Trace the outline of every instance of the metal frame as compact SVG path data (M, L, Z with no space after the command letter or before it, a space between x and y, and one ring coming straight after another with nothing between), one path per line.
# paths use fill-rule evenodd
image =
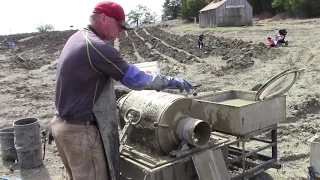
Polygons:
M163 157L161 161L152 160L147 157L141 156L133 149L126 145L122 153L122 158L126 159L126 160L143 167L146 176L153 177L153 174L168 168L172 168L174 165L186 162L192 160L191 157L206 150L222 149L224 147L228 147L228 160L226 164L229 170L231 180L248 179L254 177L271 168L281 169L281 165L277 161L277 125L273 125L244 135L239 135L215 130L212 134L216 137L220 137L226 139L217 144L214 144L209 143L208 146L200 148L195 148L184 150L179 150L172 152L170 156ZM248 150L245 143L249 141L256 141L267 144L257 148ZM261 135L264 133L271 133L271 137L270 140L258 138L257 136ZM271 155L269 156L261 154L260 151L271 149ZM231 173L235 170L239 170L239 173ZM227 142L226 138L230 139Z
M280 169L281 167L277 160L278 156L277 149L277 124L243 135L234 134L222 131L218 131L218 132L234 136L237 138L237 141L228 148L228 159L230 159L226 163L232 176L231 177L232 180L236 180L241 179L245 180L256 176L270 168ZM256 141L261 142L267 144L252 150L246 150L246 141ZM271 136L270 140L263 139L255 137L264 133L271 133ZM260 153L261 151L271 149L271 155L267 156ZM238 170L238 172L233 174L231 173L235 170ZM231 147L236 143L237 147ZM241 143L241 148L239 147Z

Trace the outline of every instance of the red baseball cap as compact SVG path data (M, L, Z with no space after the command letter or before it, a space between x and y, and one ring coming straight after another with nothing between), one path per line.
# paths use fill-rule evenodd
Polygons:
M104 13L107 16L114 18L117 22L121 24L125 30L129 29L133 29L132 28L125 20L125 14L123 9L121 5L117 4L116 2L110 1L101 1L103 2L99 2L94 8L93 13L97 13L100 14Z

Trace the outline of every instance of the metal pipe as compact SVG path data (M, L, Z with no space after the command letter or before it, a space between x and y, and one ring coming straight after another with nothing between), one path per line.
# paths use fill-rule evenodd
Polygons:
M277 160L278 156L277 149L277 127L275 130L274 128L271 132L271 136L272 136L271 138L273 143L275 144L272 148L272 158Z
M250 138L250 139L262 142L266 143L270 143L269 144L273 142L271 141L259 138L252 137L254 138Z
M244 152L244 154L242 151L243 154L235 158L228 161L227 164L229 164L239 161L244 155L244 158L246 158L259 152L269 148L272 147L273 147L277 144L276 143L272 143L270 144L269 144L265 146L260 147L254 150L252 150L248 152Z
M189 117L190 116L183 116L178 120L175 132L176 132L176 135L179 140L184 140L188 142L190 144L197 147L200 147L207 144L209 140L211 132L211 128L209 124L205 121Z

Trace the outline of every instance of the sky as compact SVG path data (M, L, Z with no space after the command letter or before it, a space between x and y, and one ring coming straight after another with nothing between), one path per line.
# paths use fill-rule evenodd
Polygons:
M95 5L102 0L9 0L1 2L0 21L0 35L14 34L19 33L36 32L36 27L41 24L52 24L55 28L55 30L64 30L71 29L70 26L73 25L73 29L79 29L87 25L89 21L89 17ZM112 0L118 3L123 7L126 14L135 8L139 4L147 6L150 9L155 12L160 16L162 9L162 5L165 0Z

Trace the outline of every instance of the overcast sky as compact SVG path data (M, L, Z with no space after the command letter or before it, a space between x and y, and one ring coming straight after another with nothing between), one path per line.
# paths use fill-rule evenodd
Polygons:
M0 19L0 34L11 34L29 32L35 32L37 27L40 23L45 24L52 24L56 30L63 30L70 29L70 25L73 25L75 29L83 28L88 22L89 16L93 9L96 3L100 2L102 0L6 0L1 2ZM165 0L113 0L123 6L126 14L131 10L135 8L139 3L146 6L157 13L159 15L161 15L162 5Z

